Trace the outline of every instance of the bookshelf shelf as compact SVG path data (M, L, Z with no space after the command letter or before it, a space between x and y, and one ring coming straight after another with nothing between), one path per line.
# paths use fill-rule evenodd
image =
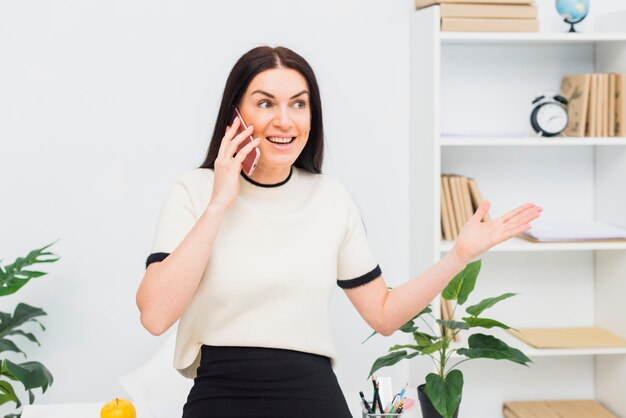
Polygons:
M529 120L532 99L550 88L558 91L563 75L599 72L626 72L626 33L612 33L622 29L626 12L596 17L593 25L608 33L465 33L441 32L439 6L416 10L411 19L410 91L409 196L411 218L409 226L410 273L415 276L425 271L452 249L454 242L441 240L441 174L455 174L474 179L485 197L493 203L490 213L493 219L525 202L535 202L545 209L535 226L544 227L552 222L588 219L626 228L626 196L623 183L626 176L626 137L543 138L532 136ZM514 238L493 248L483 256L483 267L473 297L479 300L507 292L523 294L515 306L495 305L493 317L513 327L571 327L583 324L601 327L626 339L626 304L623 300L626 288L626 241L612 241L539 243ZM501 362L481 362L466 376L481 392L464 399L463 408L475 417L494 418L502 416L502 404L513 395L528 398L595 398L619 416L626 416L626 400L620 390L626 386L626 348L562 349L538 350L507 333L502 339L533 357L545 359L526 369L502 367ZM422 370L411 365L410 374L419 384L423 377ZM432 300L433 312L440 312L439 297ZM465 132L482 132L478 135L456 135Z
M530 358L550 357L589 356L618 355L626 354L626 347L606 348L579 348L539 349L531 346L518 339L504 331L500 332L496 331L491 333L492 334L510 346L520 350ZM467 341L465 337L461 337L458 341L451 344L452 349L463 347L467 347ZM454 353L451 357L460 359L467 358Z
M583 251L606 250L626 250L626 242L563 242L553 243L531 242L517 237L491 248L490 252L531 252L535 251L539 252L554 251ZM449 252L452 248L454 243L451 241L442 241L440 249L442 253Z
M616 42L622 42L626 41L626 34L622 33L541 33L493 33L471 32L440 32L439 36L443 44L519 44L527 46L529 45L570 44L590 44Z
M527 137L513 136L443 136L440 139L440 145L445 147L466 146L564 146L622 146L626 145L626 138L620 137L579 137L575 138L561 137L551 137L553 138L530 136Z

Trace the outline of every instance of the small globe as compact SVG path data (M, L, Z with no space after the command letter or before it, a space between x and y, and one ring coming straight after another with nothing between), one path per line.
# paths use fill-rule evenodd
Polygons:
M573 32L573 25L582 21L586 17L589 10L589 0L556 0L556 8L559 14L563 17L564 21L572 25L570 32Z

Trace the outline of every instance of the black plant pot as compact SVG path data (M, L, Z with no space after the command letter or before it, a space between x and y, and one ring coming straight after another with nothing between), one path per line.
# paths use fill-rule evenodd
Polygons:
M442 418L442 417L433 406L431 401L428 397L424 390L425 384L417 386L418 397L420 404L423 418ZM453 415L453 418L457 418L460 407L459 405Z

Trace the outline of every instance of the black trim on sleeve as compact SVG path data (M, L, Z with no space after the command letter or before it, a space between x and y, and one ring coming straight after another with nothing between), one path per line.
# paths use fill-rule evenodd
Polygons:
M146 261L146 269L151 263L156 262L160 262L164 260L171 253L160 252L156 252L158 253L153 253L149 255Z
M378 264L373 270L359 277L353 279L345 280L337 280L337 285L344 289L348 289L357 287L365 284L379 277L382 273Z

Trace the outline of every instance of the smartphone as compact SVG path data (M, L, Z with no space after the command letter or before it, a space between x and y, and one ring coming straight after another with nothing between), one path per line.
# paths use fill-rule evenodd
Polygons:
M243 161L242 166L243 171L247 176L251 176L257 164L260 157L260 151L258 147L254 147L247 155ZM235 113L233 116L233 124L235 119L239 118L240 123L239 127L235 136L247 129L247 125L244 120L237 108L235 106ZM246 145L254 140L253 136L251 134L248 138L244 139L238 147L237 152L239 152Z

